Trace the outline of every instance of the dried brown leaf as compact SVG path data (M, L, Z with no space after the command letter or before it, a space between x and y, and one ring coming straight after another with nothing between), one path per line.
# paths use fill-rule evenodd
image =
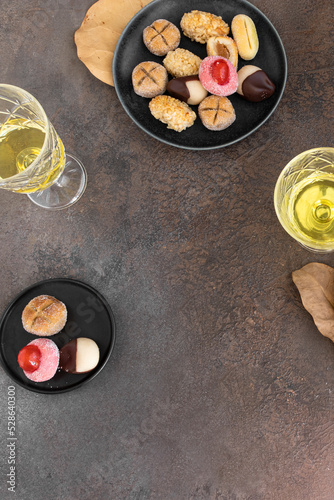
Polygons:
M329 338L334 342L334 269L327 265L319 263L309 263L299 270L292 272L292 278L299 291L303 305L307 311L311 314L318 329L323 335Z
M83 21L80 27L75 33L74 38L77 48L77 55L95 77L110 85L114 85L112 73L112 62L115 48L119 38L124 28L135 14L152 0L100 0L89 8Z

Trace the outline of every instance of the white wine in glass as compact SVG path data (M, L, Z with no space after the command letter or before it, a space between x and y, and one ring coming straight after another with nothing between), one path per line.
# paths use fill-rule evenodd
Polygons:
M320 147L303 152L291 160L282 171L277 181L274 196L275 209L279 220L285 230L302 245L311 251L324 253L334 251L334 148L328 147Z
M77 201L81 196L86 188L87 180L86 170L80 161L72 155L66 154L63 144L38 101L25 90L11 85L0 84L0 188L20 193L26 193L32 201L41 207L54 210L68 207Z

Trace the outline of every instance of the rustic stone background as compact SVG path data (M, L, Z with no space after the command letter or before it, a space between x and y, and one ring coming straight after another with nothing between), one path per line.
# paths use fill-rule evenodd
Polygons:
M222 150L193 152L169 147L144 134L124 112L113 89L94 78L77 58L73 36L93 0L1 0L0 61L2 82L21 86L38 97L67 148L83 160L90 180L84 197L69 210L51 213L41 210L22 195L1 191L1 312L22 289L45 278L75 277L97 288L108 299L117 320L117 344L109 362L97 378L76 391L54 396L31 393L17 385L17 488L15 496L18 500L208 500L332 500L334 496L333 343L320 335L302 305L291 279L291 272L314 260L334 266L334 255L316 256L299 247L280 227L273 208L273 189L281 168L295 155L314 146L333 145L333 21L331 0L256 0L252 1L271 20L281 37L288 57L289 73L285 94L275 113L263 127L242 142ZM8 470L6 450L7 388L12 383L1 367L1 498L12 498L5 481Z

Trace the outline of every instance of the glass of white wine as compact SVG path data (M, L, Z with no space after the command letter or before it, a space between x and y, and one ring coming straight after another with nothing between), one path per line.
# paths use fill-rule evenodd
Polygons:
M63 144L38 101L29 93L21 88L5 84L0 84L0 188L29 195L30 200L41 207L54 210L68 207L77 201L83 193L87 184L87 176L85 168L79 160L72 155L66 154Z
M274 194L274 203L277 216L282 226L292 237L309 250L324 253L334 251L334 148L328 147L320 147L303 152L291 160L282 171L277 181Z

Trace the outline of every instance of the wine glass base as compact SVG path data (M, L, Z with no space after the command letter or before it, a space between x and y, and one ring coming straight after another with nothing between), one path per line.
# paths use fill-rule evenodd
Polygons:
M334 252L334 248L330 249L320 249L312 248L298 241L298 244L303 248L312 253L317 254L327 254L333 252Z
M81 161L71 154L66 154L66 163L63 171L59 178L48 188L44 190L31 193L27 195L32 202L43 208L51 210L58 210L66 208L77 202L85 191L87 184L87 172Z

